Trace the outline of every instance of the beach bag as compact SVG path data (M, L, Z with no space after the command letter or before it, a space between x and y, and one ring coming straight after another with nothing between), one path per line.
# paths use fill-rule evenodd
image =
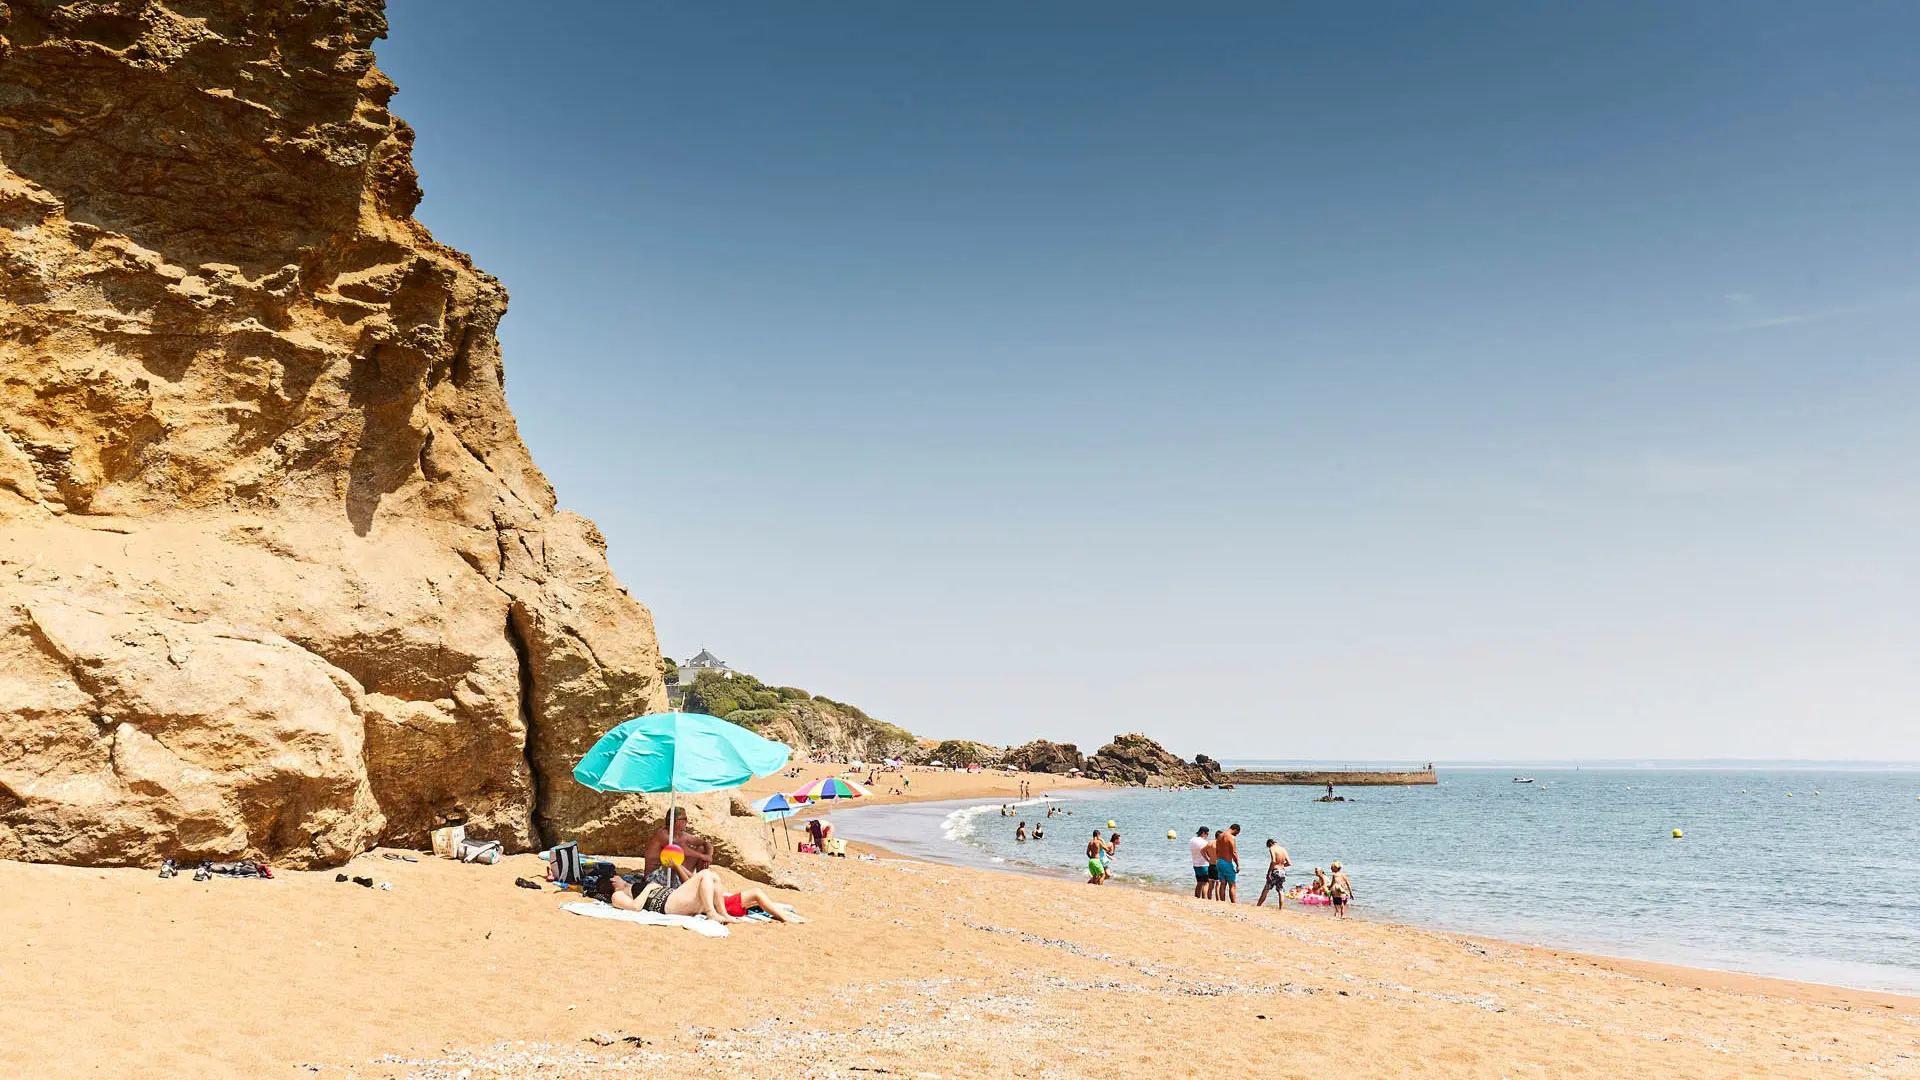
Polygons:
M578 886L582 880L581 862L577 841L554 846L551 850L548 874L551 881L562 886Z
M503 845L497 841L463 841L458 846L458 856L461 862L491 865L499 862L503 855Z
M583 893L605 899L611 897L614 879L619 875L615 863L590 859L582 864L580 876L580 888Z
M459 849L465 838L465 825L455 825L432 830L431 837L433 853L439 857L452 859L459 857Z

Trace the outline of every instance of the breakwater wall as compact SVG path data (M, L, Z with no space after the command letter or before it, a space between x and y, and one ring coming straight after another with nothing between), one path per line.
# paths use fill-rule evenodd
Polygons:
M1221 783L1254 785L1349 786L1370 786L1428 784L1437 784L1437 774L1431 770L1405 771L1268 771L1231 770L1220 774Z

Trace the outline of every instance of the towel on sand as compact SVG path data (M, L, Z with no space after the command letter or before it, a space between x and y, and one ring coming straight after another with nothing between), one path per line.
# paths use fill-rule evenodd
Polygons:
M703 918L616 909L605 903L576 901L561 905L561 910L590 917L619 920L645 925L668 926L679 926L710 937L726 937L729 933L727 927Z

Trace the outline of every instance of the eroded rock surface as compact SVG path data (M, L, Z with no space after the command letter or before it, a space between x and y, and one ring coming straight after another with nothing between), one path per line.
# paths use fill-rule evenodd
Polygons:
M613 722L666 706L651 615L614 580L595 526L562 510L520 439L506 404L496 326L507 305L503 288L410 219L420 195L408 154L413 134L387 110L394 88L372 61L385 18L374 0L181 0L67 3L9 0L0 5L0 670L0 857L96 864L253 855L303 864L333 864L376 842L421 844L434 823L451 816L515 849L578 835L600 852L627 848L656 813L653 799L596 795L570 781L571 763ZM734 862L760 859L744 842Z

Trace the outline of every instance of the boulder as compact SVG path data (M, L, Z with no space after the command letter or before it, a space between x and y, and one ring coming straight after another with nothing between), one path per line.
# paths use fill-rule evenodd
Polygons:
M1082 770L1085 766L1085 759L1074 744L1064 744L1041 740L1035 740L1027 744L1007 751L999 763L1033 772L1053 774L1066 774L1074 770Z
M188 624L136 612L95 610L70 602L54 591L15 587L0 589L0 687L12 709L0 764L0 856L85 864L152 864L169 855L192 861L266 849L294 862L339 863L376 839L383 825L365 770L358 686L293 642L217 620Z
M1085 761L1085 775L1117 783L1151 786L1198 785L1215 783L1219 765L1202 755L1193 763L1188 763L1166 750L1158 743L1142 734L1121 734Z

